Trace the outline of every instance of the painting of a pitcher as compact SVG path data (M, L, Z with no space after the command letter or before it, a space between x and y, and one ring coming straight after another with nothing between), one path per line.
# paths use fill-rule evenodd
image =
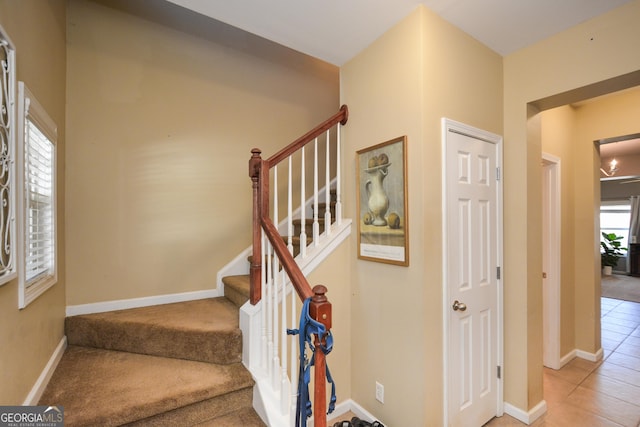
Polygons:
M409 263L408 240L406 164L406 150L407 138L404 136L357 151L358 183L358 257L363 259L407 266Z

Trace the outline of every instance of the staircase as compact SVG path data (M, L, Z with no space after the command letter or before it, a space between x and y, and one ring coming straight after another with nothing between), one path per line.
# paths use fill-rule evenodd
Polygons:
M296 347L286 333L286 326L297 327L301 301L311 297L310 315L329 330L331 326L331 305L325 296L326 286L316 286L312 289L305 276L350 235L351 221L341 217L340 142L339 126L347 122L348 109L343 105L336 114L267 160L260 158L260 149L254 149L249 164L249 175L253 184L253 256L232 265L228 271L241 271L248 274L228 274L220 280L224 285L224 297L69 317L64 324L68 346L39 401L39 405L60 405L64 407L66 425L71 426L258 426L287 427L293 424L296 406L297 358ZM326 337L315 335L315 369L314 426L326 427L325 356L320 349ZM278 231L278 165L288 163L287 208L282 228ZM300 156L300 194L297 203L292 196L292 155L299 152ZM311 198L306 197L306 144L312 149ZM324 185L320 184L320 165L324 165ZM317 139L322 133L326 135L323 145ZM320 161L319 152L325 152L324 161ZM274 181L269 192L270 172ZM330 128L336 128L333 139ZM273 203L273 215L268 211Z
M69 345L40 400L41 405L62 405L65 411L65 426L117 426L121 425L142 426L265 426L252 407L254 382L251 375L241 363L242 338L238 323L238 304L243 304L248 299L248 289L243 290L241 285L229 299L224 297L70 317L66 319L65 329Z

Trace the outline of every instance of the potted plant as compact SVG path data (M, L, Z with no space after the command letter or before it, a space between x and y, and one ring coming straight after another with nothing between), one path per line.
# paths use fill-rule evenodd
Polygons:
M603 274L608 275L612 274L612 269L617 265L619 258L623 257L627 248L621 246L622 236L618 236L614 233L608 233L602 232L601 249L601 264L603 268Z

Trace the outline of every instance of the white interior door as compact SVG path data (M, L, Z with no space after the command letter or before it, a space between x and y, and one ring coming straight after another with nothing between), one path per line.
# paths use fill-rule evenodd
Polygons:
M502 414L500 370L502 349L501 295L499 291L501 252L501 193L499 177L501 137L445 119L444 123L445 183L445 291L445 355L448 410L448 426L480 427L494 416Z

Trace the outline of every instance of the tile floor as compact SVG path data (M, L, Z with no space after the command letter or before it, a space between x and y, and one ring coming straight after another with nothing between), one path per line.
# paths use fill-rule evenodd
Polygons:
M604 351L604 359L598 363L576 358L559 370L544 368L544 397L548 406L547 413L531 425L537 427L562 427L577 426L584 427L617 426L640 427L640 303L605 298L601 298L601 307L602 347ZM503 417L493 419L484 427L525 426L521 422L505 414Z

